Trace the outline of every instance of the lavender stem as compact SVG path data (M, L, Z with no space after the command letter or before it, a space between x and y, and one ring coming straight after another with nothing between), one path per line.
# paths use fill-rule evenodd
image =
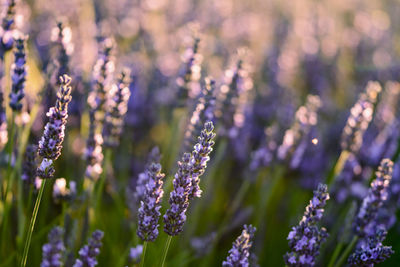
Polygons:
M40 189L38 195L36 199L35 204L30 223L28 230L27 238L26 240L22 258L20 267L24 267L26 266L27 258L31 241L32 235L34 228L39 208L42 197L47 179L42 179L42 181Z
M143 245L143 249L141 258L140 263L140 267L144 267L145 258L146 250L148 242L146 241L144 241Z
M172 236L171 235L167 235L167 238L164 249L162 259L160 266L163 267L164 267L166 258L169 248L172 238Z

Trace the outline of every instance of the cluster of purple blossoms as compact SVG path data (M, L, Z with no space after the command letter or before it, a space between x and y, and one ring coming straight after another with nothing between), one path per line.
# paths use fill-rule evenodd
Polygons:
M32 145L28 145L25 152L24 159L22 167L22 173L21 178L26 184L33 185L35 181L36 175L37 162L36 157L37 151L37 147L38 146L30 144Z
M191 149L196 142L195 137L198 136L203 128L204 123L207 121L214 121L215 101L215 80L211 78L207 77L205 80L205 85L200 96L197 104L195 109L192 114L187 129L185 133L185 147L184 145L185 150Z
M65 126L68 118L68 105L71 100L71 89L70 85L71 79L67 74L60 76L60 88L57 96L56 105L50 108L49 112L46 114L49 120L45 127L43 135L38 146L38 153L43 159L37 170L38 176L42 178L51 178L54 173L53 162L60 156L64 137Z
M186 212L189 205L189 194L191 190L192 181L191 176L192 165L191 167L191 153L183 153L182 160L178 162L178 169L173 181L173 190L170 194L169 202L170 206L163 217L164 221L164 231L168 234L172 236L178 235L183 230L183 226L186 221Z
M9 104L13 111L20 111L22 108L22 103L20 103L23 98L25 94L24 91L27 72L26 59L25 44L28 37L21 34L15 40L14 62L11 67L11 74L12 86L10 94L9 93L10 100Z
M157 227L159 226L158 221L161 214L160 212L161 206L161 200L164 193L162 188L163 184L163 180L165 174L161 173L161 164L152 163L148 168L146 172L147 178L146 189L143 198L141 202L141 206L138 211L138 226L137 233L140 238L144 241L154 241L157 237L159 232Z
M251 225L244 225L244 228L240 236L233 243L233 247L229 250L229 254L226 260L222 264L223 267L237 267L235 266L247 267L249 266L249 262L250 250L252 246L254 235L256 228Z
M194 37L192 47L188 47L184 55L184 65L179 76L176 81L178 88L177 96L179 101L178 105L184 105L184 104L188 97L194 99L200 92L200 87L199 82L201 75L201 63L203 58L199 51L200 38Z
M75 262L73 266L74 267L93 267L97 265L98 263L96 257L99 255L100 251L101 246L102 248L102 243L101 241L104 235L104 233L103 232L99 230L95 230L92 234L91 238L89 238L88 243L88 245L86 245L79 250L79 257Z
M359 237L365 237L374 235L376 231L377 226L375 220L377 216L379 210L388 197L388 189L392 176L393 166L393 162L388 159L383 159L376 173L376 178L372 182L368 194L364 199L357 216L354 222L354 229L356 233Z
M64 230L60 227L56 227L52 229L48 235L48 243L42 246L42 261L40 266L43 267L59 267L63 266L63 254L65 250L65 248L63 240Z
M213 123L209 121L204 124L204 128L201 132L198 138L198 143L194 147L192 154L191 164L192 168L191 173L191 189L189 193L189 201L195 197L200 198L202 191L199 186L200 180L200 176L203 175L207 166L207 163L210 159L209 154L212 152L214 143L213 139L215 136Z
M349 257L348 262L353 267L360 266L371 267L384 261L390 257L394 252L391 246L384 246L382 243L386 236L387 232L382 228L378 228L375 233L375 234L369 237L367 242L359 248Z
M341 146L343 150L355 153L359 150L362 144L363 136L368 126L372 119L374 110L374 105L376 102L379 94L382 89L378 82L374 82L370 81L367 85L365 92L361 94L358 100L355 105L351 108L349 117L343 131L341 139Z
M146 190L146 186L148 179L147 170L153 163L156 164L160 163L161 157L160 151L157 146L153 147L147 157L146 163L144 167L144 171L140 173L137 177L133 177L128 187L126 192L127 196L127 203L132 214L136 214L138 210L138 207L143 199Z
M108 107L105 117L103 132L104 145L110 147L114 147L118 145L123 130L124 120L125 115L128 109L128 101L130 97L129 82L129 73L125 70L121 72L121 73L117 83L112 86L109 93L110 95Z
M327 237L328 235L325 228L318 229L317 223L323 218L324 207L329 199L329 193L326 185L320 184L314 194L312 199L307 207L305 212L298 226L293 227L288 236L290 250L284 257L285 263L289 266L314 266L316 258L319 254L319 249L321 245Z
M200 197L201 193L199 186L199 178L204 172L209 158L209 154L212 150L213 143L215 142L211 140L216 136L213 132L214 127L212 122L206 122L204 128L199 137L199 143L196 144L192 153L184 153L182 159L178 164L178 170L173 181L174 190L170 194L169 202L170 207L166 212L164 216L164 231L168 234L172 236L179 234L183 230L183 226L186 220L186 212L189 205L189 201L195 197Z

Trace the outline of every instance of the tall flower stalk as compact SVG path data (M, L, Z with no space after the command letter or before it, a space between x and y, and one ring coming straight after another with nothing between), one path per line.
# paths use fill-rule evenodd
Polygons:
M247 267L249 266L249 262L250 250L252 246L254 235L256 228L251 225L244 225L244 228L240 236L234 242L232 247L229 251L229 254L226 260L222 264L223 267L237 267L235 266Z
M64 133L68 115L68 105L71 100L71 86L70 88L71 78L66 74L60 77L60 87L57 96L56 105L50 109L47 115L50 121L46 124L44 132L38 146L38 153L42 160L37 170L37 174L39 178L43 179L36 200L28 231L21 263L21 267L25 267L29 250L31 239L35 224L41 200L47 179L53 177L55 170L53 164L56 159L61 155L62 143L64 139Z
M15 38L14 62L11 67L11 74L12 86L11 91L9 96L10 100L9 104L14 112L18 112L22 110L22 105L21 101L25 94L24 89L25 91L25 84L27 72L26 59L26 44L27 36L21 35Z

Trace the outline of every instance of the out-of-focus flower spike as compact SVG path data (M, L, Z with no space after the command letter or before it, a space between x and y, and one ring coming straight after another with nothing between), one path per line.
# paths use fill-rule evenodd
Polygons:
M378 82L369 81L367 85L365 92L361 93L357 102L351 109L346 125L343 130L341 140L341 146L343 150L355 153L359 150L362 144L364 134L368 126L372 119L374 110L374 106L377 100L378 96L382 89Z
M100 45L100 49L98 58L93 70L92 79L92 87L88 97L88 103L91 109L95 110L96 120L99 122L100 126L103 125L105 110L104 106L107 101L108 94L110 89L110 84L115 67L112 54L114 46L114 42L111 38L106 38Z
M376 178L372 182L368 194L364 199L357 216L354 222L354 229L356 233L359 237L371 236L375 233L376 229L376 218L379 210L387 199L388 195L388 189L390 182L392 178L393 166L393 162L389 159L383 159L376 173Z
M233 247L229 250L229 254L226 260L222 264L223 267L237 267L235 266L248 267L249 265L250 248L252 247L254 235L256 228L251 225L244 225L244 228L240 236L233 243Z
M54 74L53 78L54 82L53 84L58 84L59 80L56 78L62 75L70 72L69 65L70 57L73 52L74 48L72 41L72 32L71 28L67 26L61 21L57 23L56 27L53 28L52 33L51 39L57 48L57 54L55 64L56 70L52 72Z
M193 42L191 46L187 48L183 56L184 64L180 74L176 81L178 88L177 94L178 100L178 106L182 106L186 104L186 100L190 97L190 98L195 99L200 92L200 87L199 82L201 75L201 63L203 59L202 55L199 52L200 40L197 36L193 38Z
M12 30L14 23L15 19L16 7L16 1L14 0L7 0L6 8L3 10L2 19L0 30L0 59L3 60L5 52L6 52L12 49L14 43Z
M102 246L102 241L101 241L104 235L104 233L103 232L99 230L95 230L92 234L91 238L89 238L88 243L88 245L86 245L79 250L79 256L76 260L73 266L74 267L95 267L98 263L97 259L96 258L100 253L100 249Z
M138 245L135 247L130 248L129 258L129 262L134 264L138 264L140 261L143 250L143 246L142 245Z
M205 78L205 85L199 98L198 102L194 111L190 119L187 129L185 133L185 150L191 149L196 142L195 137L199 136L203 128L204 123L207 121L214 121L215 101L215 80L209 77Z
M317 124L318 119L317 112L321 105L321 101L319 96L313 95L308 95L305 105L301 106L296 112L295 116L295 120L290 129L286 130L283 140L282 144L278 148L277 155L280 160L284 160L290 157L295 151L301 143L302 139L307 137L310 132L312 127ZM296 156L299 157L299 155Z
M94 180L98 179L102 171L102 164L104 156L102 146L103 142L103 138L101 134L97 133L96 132L97 123L95 117L95 111L90 109L89 114L89 135L86 144L85 152L84 153L84 157L87 163L87 165L85 173L86 177Z
M9 104L13 111L19 111L22 109L22 105L21 101L25 95L25 84L27 72L26 59L26 41L28 37L21 33L16 36L14 40L15 44L14 58L14 62L11 67L11 76L12 86L11 91L9 96L10 98Z
M37 152L37 146L35 145L28 145L25 152L24 159L22 167L22 173L21 178L26 184L33 185L35 181L36 175L37 162L36 158Z
M289 266L315 266L316 257L319 255L319 249L322 243L324 242L328 235L325 228L318 229L317 223L321 221L326 203L329 198L328 190L326 185L320 184L314 194L312 199L307 207L305 212L298 226L293 227L288 236L290 250L284 257L285 263Z
M192 154L191 165L192 165L191 182L192 185L189 194L189 201L195 197L200 197L202 192L199 185L200 181L200 176L203 175L207 166L207 163L210 159L209 155L213 149L215 133L213 132L214 128L213 122L209 121L204 124L204 127L198 139L198 143L194 147Z
M53 163L61 154L62 144L64 137L65 127L68 116L68 105L71 100L71 79L68 75L60 76L60 87L57 96L56 105L48 110L50 111L46 114L49 120L45 127L43 135L38 146L38 153L43 159L37 171L38 176L42 178L51 178L54 172Z
M104 145L107 147L116 147L119 143L121 134L123 130L125 114L127 113L128 107L128 102L131 94L129 88L129 70L123 70L120 75L116 84L111 87L109 100L108 103L108 108L105 117L103 132Z
M59 267L63 266L63 257L64 257L63 253L65 252L65 248L63 240L64 230L60 227L56 227L52 229L48 235L48 243L42 246L42 261L40 266L43 267Z

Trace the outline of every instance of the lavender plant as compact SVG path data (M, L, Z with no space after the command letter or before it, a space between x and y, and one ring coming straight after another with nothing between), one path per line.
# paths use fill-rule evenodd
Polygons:
M314 266L316 262L316 258L319 254L319 250L321 245L326 239L328 236L326 229L317 227L317 223L321 221L326 203L329 198L328 190L326 185L320 184L314 194L312 199L307 207L305 212L298 226L293 227L288 236L290 250L284 257L285 263L289 266Z
M223 261L222 266L227 267L232 267L237 266L248 267L249 265L250 248L252 247L254 235L256 228L251 225L244 225L244 229L239 237L233 243L232 249L229 250L229 254L226 260L227 261Z
M21 101L25 94L24 89L25 91L25 84L27 72L26 59L26 53L25 49L27 36L23 36L22 33L20 37L15 38L14 43L15 41L14 62L12 66L11 65L11 70L12 74L11 75L12 85L11 92L9 96L10 100L9 104L13 111L21 111L22 107Z

